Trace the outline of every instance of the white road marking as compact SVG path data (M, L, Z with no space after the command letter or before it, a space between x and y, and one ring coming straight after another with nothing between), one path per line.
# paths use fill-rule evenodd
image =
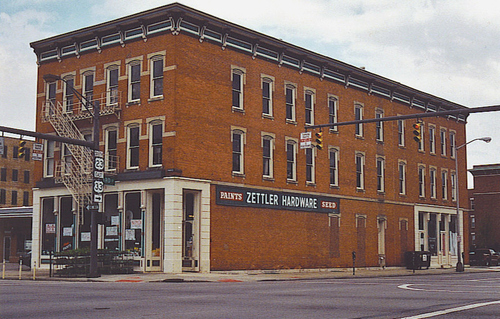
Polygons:
M414 316L401 318L402 319L417 319L430 318L436 316L467 310L468 310L480 307L492 305L496 304L500 304L500 300L495 301L487 302L482 303L472 304L464 306L447 309L422 314Z

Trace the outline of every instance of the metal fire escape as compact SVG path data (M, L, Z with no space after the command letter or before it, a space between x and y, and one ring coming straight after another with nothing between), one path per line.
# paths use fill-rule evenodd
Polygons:
M54 178L56 183L63 183L69 191L76 203L75 212L80 224L83 224L83 211L84 207L92 202L91 196L92 192L93 152L90 148L78 145L70 144L65 144L60 148L61 156L61 160L55 163L54 172ZM71 104L71 109L59 102L51 101L47 101L43 103L42 112L42 121L50 123L58 135L74 139L85 140L84 136L75 124L75 120L90 119L94 116L86 108L82 108L80 103ZM100 116L114 114L119 118L119 106L118 99L115 99L116 102L110 105L106 105L106 98L93 100L97 103L104 99L104 103L100 105Z

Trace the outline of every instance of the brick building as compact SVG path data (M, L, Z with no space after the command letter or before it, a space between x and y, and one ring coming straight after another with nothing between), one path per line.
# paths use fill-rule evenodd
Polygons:
M474 188L469 190L469 197L472 203L471 207L469 228L470 232L470 245L471 249L476 248L490 248L500 252L500 235L497 230L500 229L500 211L498 204L500 197L500 164L489 164L487 165L475 165L469 170L473 176L474 180Z
M310 125L465 108L459 105L341 62L178 4L166 6L32 43L38 59L38 80L37 131L47 133L57 131L57 121L66 117L82 139L92 136L92 124L89 114L68 87L72 86L83 95L100 104L100 149L104 152L106 176L113 176L115 184L105 186L102 206L103 224L99 226L99 247L134 252L139 270L169 272L244 269L347 267L352 264L351 253L355 250L359 266L402 265L404 252L410 250L430 250L433 265L449 266L456 262L456 198L454 145L465 141L465 116L427 117L422 124L422 140L417 143L413 138L412 120L334 127L323 130L323 149L300 147L300 134ZM49 251L89 246L89 214L66 186L64 168L78 157L60 143L46 142L44 163L37 163L33 229L35 260L44 260ZM46 74L56 74L65 81L44 81ZM460 172L466 174L466 163L460 162Z
M0 146L2 151L0 157L0 240L2 244L0 248L0 256L7 262L17 262L20 255L26 252L26 246L29 251L29 244L31 240L32 212L32 190L34 183L34 162L31 157L31 151L33 147L33 141L22 139L25 143L25 151L23 156L19 157L19 148L20 138L3 137Z

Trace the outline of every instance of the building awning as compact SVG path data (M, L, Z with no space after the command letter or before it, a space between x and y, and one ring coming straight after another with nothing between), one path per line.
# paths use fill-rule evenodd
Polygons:
M32 218L33 214L33 208L32 206L28 207L26 206L22 206L24 207L18 207L0 208L0 219L11 218Z

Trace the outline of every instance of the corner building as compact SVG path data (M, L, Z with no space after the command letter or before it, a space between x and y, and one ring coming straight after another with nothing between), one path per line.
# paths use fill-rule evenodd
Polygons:
M465 116L430 117L423 121L421 143L414 142L412 125L416 120L407 120L342 126L323 129L323 149L300 147L300 134L310 125L467 108L366 71L179 4L166 6L32 43L38 62L37 131L65 135L70 131L80 138L92 139L92 124L90 114L68 87L72 87L100 106L100 149L104 154L106 176L113 180L104 190L98 238L98 247L134 252L137 270L167 272L257 269L348 267L352 265L352 252L356 252L356 266L403 266L405 251L431 250L433 266L450 266L456 262L456 226L463 218L457 219L454 146L465 142ZM77 150L60 143L46 142L44 161L36 166L37 185L34 193L33 252L38 265L48 258L48 252L89 246L90 218L83 199L69 188L67 179L81 158ZM466 176L465 147L460 154L460 173ZM56 74L65 81L47 80L46 74ZM68 123L72 130L61 129L59 122Z

